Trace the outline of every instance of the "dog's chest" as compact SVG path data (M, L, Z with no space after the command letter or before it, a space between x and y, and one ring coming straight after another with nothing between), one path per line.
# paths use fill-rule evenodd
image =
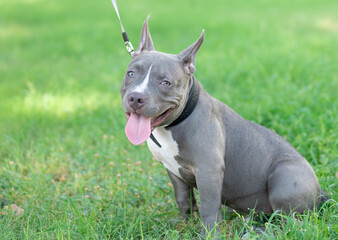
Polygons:
M179 171L179 169L183 167L179 164L175 158L179 156L179 150L177 142L173 139L171 131L161 127L158 127L152 132L154 136L160 144L161 148L154 143L151 139L148 139L147 142L149 148L156 160L160 161L165 167L178 177L182 179L182 177Z

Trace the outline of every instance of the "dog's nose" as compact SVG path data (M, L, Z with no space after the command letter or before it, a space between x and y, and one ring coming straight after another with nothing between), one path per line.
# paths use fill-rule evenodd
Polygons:
M147 98L144 94L137 92L133 92L129 94L128 98L128 102L131 108L133 108L135 110L139 109L143 106L145 105Z

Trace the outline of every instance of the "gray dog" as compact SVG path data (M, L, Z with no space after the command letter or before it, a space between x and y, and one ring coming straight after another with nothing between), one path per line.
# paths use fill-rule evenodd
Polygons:
M321 191L316 175L307 161L284 139L269 129L244 119L226 105L208 94L194 75L195 69L195 56L204 39L204 30L197 41L177 55L156 52L149 31L147 18L143 26L139 48L135 52L124 77L121 89L122 104L128 120L125 129L127 137L133 144L137 145L147 141L150 150L156 159L164 165L173 184L177 203L181 214L186 215L198 208L192 189L197 188L199 192L200 200L199 210L203 225L202 236L216 225L221 219L221 203L238 211L246 213L252 208L257 212L271 213L277 210L282 210L287 213L293 211L302 212L319 204Z

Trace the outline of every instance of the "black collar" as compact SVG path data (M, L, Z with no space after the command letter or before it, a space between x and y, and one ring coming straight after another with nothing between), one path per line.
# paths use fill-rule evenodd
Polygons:
M195 77L193 75L192 78L193 83L191 89L190 88L188 99L186 104L182 112L177 119L172 122L171 124L164 128L166 128L167 129L177 125L183 121L192 113L196 106L199 98L200 88L199 83L196 83ZM151 134L150 137L157 146L161 148L161 146L160 144L154 136L155 135Z

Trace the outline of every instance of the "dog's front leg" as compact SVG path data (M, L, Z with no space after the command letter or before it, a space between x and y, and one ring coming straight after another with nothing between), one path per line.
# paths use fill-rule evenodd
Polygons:
M219 230L214 229L216 224L222 220L221 211L221 206L222 190L224 171L224 166L222 158L220 158L220 161L216 162L209 163L207 168L206 166L198 168L196 173L197 187L199 192L200 200L200 208L199 206L200 215L203 225L201 233L202 237L206 235L207 231L214 230L213 235L217 234Z
M185 219L193 212L198 210L198 206L197 206L194 194L193 188L192 186L188 186L184 181L177 177L172 173L168 170L167 171L168 175L173 185L175 194L175 198L178 205L180 211L180 215Z

